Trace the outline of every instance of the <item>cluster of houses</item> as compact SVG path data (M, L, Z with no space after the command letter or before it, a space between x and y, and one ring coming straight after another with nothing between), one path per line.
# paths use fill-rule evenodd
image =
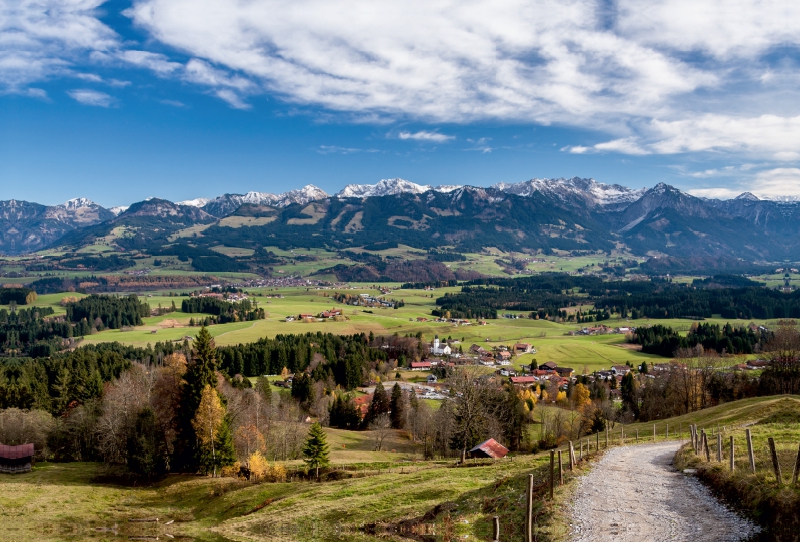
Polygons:
M317 314L307 313L301 313L295 317L292 315L286 317L284 321L291 322L297 320L303 322L316 322L335 319L344 315L343 309L336 308L332 308L329 310L325 310Z
M368 293L361 293L357 297L350 300L349 304L353 306L358 306L374 308L394 308L395 304L393 300L387 300L380 297L375 297Z
M598 325L589 327L585 327L580 330L573 330L568 332L567 334L572 336L579 335L593 335L616 334L626 334L636 332L636 327L610 327L603 324Z

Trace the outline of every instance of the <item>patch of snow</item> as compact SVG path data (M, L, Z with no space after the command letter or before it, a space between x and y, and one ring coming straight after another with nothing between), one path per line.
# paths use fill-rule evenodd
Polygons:
M190 206L200 208L207 204L211 200L207 198L196 198L194 199L181 201L176 203L178 205Z

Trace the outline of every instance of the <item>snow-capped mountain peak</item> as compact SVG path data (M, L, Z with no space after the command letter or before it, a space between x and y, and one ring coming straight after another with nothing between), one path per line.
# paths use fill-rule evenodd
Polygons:
M355 197L359 198L392 195L403 193L421 194L432 189L432 187L425 185L421 185L400 178L384 179L373 185L367 184L350 184L346 186L334 196L340 198L351 197Z
M98 206L96 203L86 198L80 197L71 199L58 206L67 210L75 210L84 207Z
M760 199L752 193L750 192L745 192L734 198L735 200L744 201L760 201Z
M207 204L210 200L207 198L197 198L193 199L176 202L177 205L191 206L200 208Z
M118 216L129 208L129 206L116 206L108 209L110 212L116 216Z
M633 202L642 196L647 189L639 189L635 190L615 184L611 185L600 183L590 178L572 177L574 178L543 179L535 178L518 183L496 183L492 188L527 198L537 192L566 201L583 201L589 204L602 206L623 204Z

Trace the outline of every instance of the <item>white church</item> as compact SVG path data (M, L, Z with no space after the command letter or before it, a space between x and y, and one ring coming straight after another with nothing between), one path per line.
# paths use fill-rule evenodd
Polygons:
M443 345L440 342L438 335L436 335L433 342L433 346L430 352L434 355L451 355L451 350L450 346L445 343Z

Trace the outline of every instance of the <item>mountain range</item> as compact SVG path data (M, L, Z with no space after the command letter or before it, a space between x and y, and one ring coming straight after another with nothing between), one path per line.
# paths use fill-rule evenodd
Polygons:
M399 243L425 249L448 246L458 250L473 251L492 246L507 250L534 252L540 250L597 251L623 247L640 256L666 255L767 262L800 259L800 202L763 200L747 192L732 200L698 198L662 183L652 188L634 189L578 177L569 179L533 179L516 184L499 183L489 187L420 185L401 179L387 179L373 185L348 185L332 196L312 184L280 194L252 192L177 202L154 198L110 210L81 197L53 207L16 200L0 201L0 253L16 255L56 246L79 247L101 238L123 250L156 250L191 236L193 245L208 248L221 244L254 248L269 246L345 248L369 246L378 248Z

